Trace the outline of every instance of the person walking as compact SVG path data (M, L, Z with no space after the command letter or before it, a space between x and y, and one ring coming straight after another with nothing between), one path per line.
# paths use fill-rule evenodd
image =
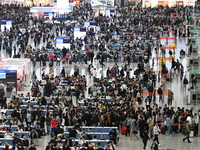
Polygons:
M189 144L190 143L192 142L189 140L190 131L190 128L189 121L186 121L185 130L185 132L186 136L183 140L184 143L187 138Z
M130 131L130 141L132 138L133 133L134 135L137 139L139 139L137 135L135 134L138 132L136 128L136 119L135 118L131 118Z
M141 133L141 137L144 145L143 148L143 150L146 150L146 148L148 140L150 140L150 138L149 138L147 130L146 129Z
M153 129L154 136L154 140L158 142L156 143L160 146L159 140L158 137L160 130L159 125L158 127L158 123L156 123Z

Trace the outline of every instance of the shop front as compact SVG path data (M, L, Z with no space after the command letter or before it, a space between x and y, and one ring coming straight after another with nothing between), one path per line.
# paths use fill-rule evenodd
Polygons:
M143 0L142 2L142 6L145 7L156 7L161 5L165 7L167 6L171 7L178 6L195 6L195 2L198 0L181 0L183 1L179 0Z
M32 6L34 4L35 6L39 6L42 5L40 6L50 5L51 1L52 0L24 0L26 5L28 6Z

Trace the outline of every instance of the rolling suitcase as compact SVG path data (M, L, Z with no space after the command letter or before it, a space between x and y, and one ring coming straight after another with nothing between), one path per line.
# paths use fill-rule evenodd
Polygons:
M122 135L126 135L127 129L126 125L125 127L124 125L121 129L121 133Z
M176 107L176 100L172 100L172 107Z
M165 134L167 129L167 126L162 126L161 129L161 134Z

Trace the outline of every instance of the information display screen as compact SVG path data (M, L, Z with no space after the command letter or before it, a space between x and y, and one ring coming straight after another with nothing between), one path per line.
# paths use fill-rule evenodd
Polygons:
M56 40L56 46L57 48L61 48L66 47L64 48L70 49L71 45L71 39L67 37L57 37Z
M6 79L6 73L0 73L0 79Z
M9 31L12 26L12 20L2 20L0 21L1 27L1 31L4 31L5 26L6 27L7 31L8 29Z
M109 18L111 14L115 14L115 9L106 9L106 16L109 16Z
M96 21L84 21L84 25L85 27L92 26L97 26L97 25Z
M17 70L0 70L0 84L2 84L6 85L10 87L14 87L13 86L17 87Z
M50 12L44 12L44 16L47 17L53 17L54 15L54 13Z
M74 27L74 39L75 39L79 38L80 40L80 38L83 39L85 38L86 34L86 27Z

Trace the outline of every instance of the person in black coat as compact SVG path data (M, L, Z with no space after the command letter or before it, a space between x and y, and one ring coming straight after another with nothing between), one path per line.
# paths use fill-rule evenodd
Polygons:
M77 131L73 128L69 131L69 137L72 138L76 138Z
M31 147L27 150L36 150L36 148L34 144L31 144Z
M138 123L139 123L140 135L141 139L143 136L143 132L146 130L148 130L148 125L146 121L144 120L142 116L140 116L140 118L138 119L140 119Z
M150 141L150 138L149 138L147 130L146 129L141 133L141 137L144 145L143 148L145 150L146 150L146 146L149 139Z
M66 144L64 144L62 150L71 150L70 146Z
M152 98L152 93L153 95L154 88L152 84L151 83L148 87L149 97Z
M159 102L162 101L163 103L163 95L162 97L163 94L162 85L158 88L157 92L159 96Z
M29 140L25 137L27 136L24 136L21 142L22 145L26 147L29 147Z

